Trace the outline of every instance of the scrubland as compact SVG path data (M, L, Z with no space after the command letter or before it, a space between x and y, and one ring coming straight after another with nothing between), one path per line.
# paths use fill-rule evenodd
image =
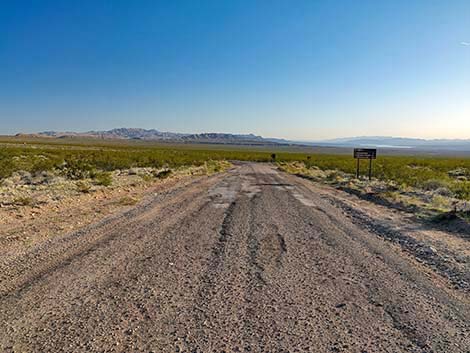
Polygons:
M8 139L0 139L0 204L4 207L32 206L42 202L39 190L47 190L55 198L62 198L61 194L79 194L132 185L137 181L147 183L157 182L177 173L209 174L226 169L232 160L245 161L272 162L274 152L276 161L284 171L328 184L373 200L436 217L456 215L467 218L470 211L470 158L433 157L425 156L380 156L373 164L373 181L368 181L364 176L367 171L367 160L361 163L362 178L355 179L355 161L351 155L317 153L314 147L311 153L290 152L289 148L216 145L156 144L137 141L34 139Z

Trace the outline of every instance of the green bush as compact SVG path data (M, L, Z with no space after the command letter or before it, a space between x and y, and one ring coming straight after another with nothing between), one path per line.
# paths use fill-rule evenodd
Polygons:
M431 180L424 181L422 184L422 188L427 191L432 191L437 190L443 188L447 188L448 184L446 181L437 179L429 179Z
M88 162L88 161L77 158L69 158L65 160L59 168L61 174L72 180L79 180L83 179L88 178L93 174L94 170L93 165Z
M466 181L460 181L462 182L458 182L454 183L451 189L457 198L466 200L470 200L470 182Z
M34 162L31 167L30 172L35 175L45 171L53 170L56 166L54 161L47 158L41 158Z
M95 174L94 174L93 178L96 185L106 186L106 187L111 185L112 183L112 176L110 172L99 172Z
M3 179L11 176L13 172L17 170L15 164L11 159L3 158L4 159L0 159L0 179Z

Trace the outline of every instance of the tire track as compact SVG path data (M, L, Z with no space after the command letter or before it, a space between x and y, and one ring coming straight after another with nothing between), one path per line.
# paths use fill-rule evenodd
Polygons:
M180 187L151 199L146 202L120 214L108 217L96 224L91 225L58 239L54 239L40 245L20 258L7 261L0 267L3 272L0 289L0 300L10 295L16 295L40 281L42 277L68 266L75 260L88 255L98 248L108 245L123 234L138 234L143 228L148 227L147 221L163 210L162 199L175 195L165 207L165 211L172 215L177 214L174 210L178 207L182 197L187 197L188 192L194 195L201 192L197 186L193 189L187 189ZM161 217L160 227L169 227L178 221L178 217Z
M192 310L196 331L194 337L194 342L186 342L193 352L204 352L204 347L207 346L207 340L205 337L205 326L210 318L210 306L215 293L214 289L220 278L223 268L226 255L226 249L227 243L232 236L232 230L233 214L236 207L236 201L232 201L225 212L221 226L218 232L218 238L211 250L211 255L206 269L199 279L200 287L195 297L195 303Z

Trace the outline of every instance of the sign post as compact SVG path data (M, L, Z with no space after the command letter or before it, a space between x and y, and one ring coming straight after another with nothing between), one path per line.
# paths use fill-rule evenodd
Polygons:
M369 171L368 175L370 181L372 177L372 160L376 158L377 154L377 150L375 149L355 148L354 151L354 158L357 159L356 176L356 178L359 178L359 173L360 159L368 159L369 161Z
M357 159L356 174L356 179L359 179L359 173L360 165L360 161L359 163L360 159L358 157Z

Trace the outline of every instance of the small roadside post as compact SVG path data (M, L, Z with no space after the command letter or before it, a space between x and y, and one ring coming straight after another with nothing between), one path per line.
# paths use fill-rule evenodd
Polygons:
M369 161L369 171L368 176L370 181L372 177L372 160L377 158L377 151L376 149L364 148L355 148L354 151L354 157L357 161L356 172L356 178L359 178L360 164L360 160L363 159L368 159Z

